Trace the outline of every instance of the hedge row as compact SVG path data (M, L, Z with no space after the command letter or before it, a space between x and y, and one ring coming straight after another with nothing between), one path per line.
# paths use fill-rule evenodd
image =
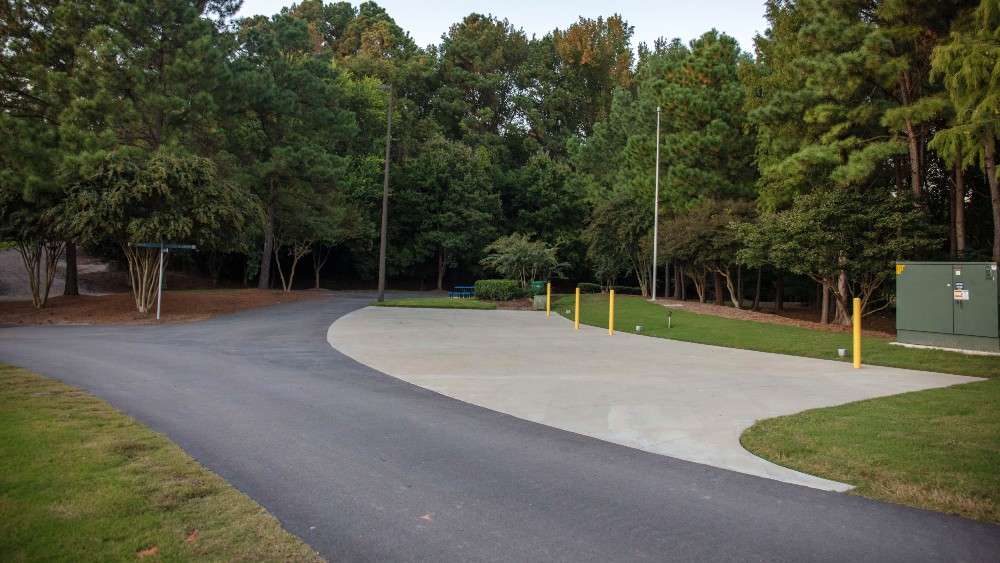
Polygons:
M475 294L476 298L483 300L504 301L527 297L530 295L530 290L520 287L519 283L513 280L499 279L477 280L474 285Z

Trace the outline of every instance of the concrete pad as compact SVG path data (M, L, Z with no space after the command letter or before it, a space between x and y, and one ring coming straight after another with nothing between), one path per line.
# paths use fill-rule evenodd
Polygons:
M975 381L979 378L870 366L857 371L845 363L718 347L622 333L610 337L605 329L586 326L575 332L570 322L555 314L548 320L542 312L367 307L345 315L330 326L327 337L333 347L356 360L392 376L451 397L523 419L663 455L821 489L843 491L851 486L774 465L745 451L739 443L740 434L757 420L881 396Z

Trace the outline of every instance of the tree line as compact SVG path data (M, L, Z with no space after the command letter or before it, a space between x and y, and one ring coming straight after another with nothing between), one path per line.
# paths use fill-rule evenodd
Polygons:
M869 312L892 304L890 281L895 259L997 259L1000 252L1000 191L995 161L1000 105L1000 0L768 0L768 29L748 47L712 29L690 43L665 39L633 46L632 28L620 15L579 20L533 38L501 18L473 13L451 26L438 45L420 46L378 4L305 0L274 15L237 18L239 0L3 0L0 11L0 238L19 248L39 306L44 306L56 261L80 245L126 263L138 309L145 311L155 284L156 251L135 243L167 241L198 244L200 265L212 276L237 275L250 285L291 288L303 260L311 264L315 284L331 256L360 279L372 279L376 271L387 111L393 107L388 268L390 276L446 281L483 275L500 264L523 264L517 249L545 258L542 270L604 285L635 284L646 294L656 291L744 305L744 273L762 274L813 281L822 294L822 319L847 322L846 303L858 295ZM659 264L651 264L657 109L661 119ZM666 287L651 288L652 268L667 268Z

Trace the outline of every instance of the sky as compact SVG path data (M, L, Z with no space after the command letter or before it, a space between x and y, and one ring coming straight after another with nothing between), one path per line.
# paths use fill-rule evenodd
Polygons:
M650 46L657 37L679 38L686 43L713 27L737 39L744 50L753 52L753 35L765 31L763 0L588 0L560 1L493 0L489 1L471 0L418 1L408 0L376 0L404 30L409 32L419 46L437 44L450 26L472 12L489 14L506 19L529 36L541 36L558 27L564 29L581 16L592 18L619 13L634 27L633 47L644 41ZM240 15L275 14L281 7L293 4L292 0L245 0Z

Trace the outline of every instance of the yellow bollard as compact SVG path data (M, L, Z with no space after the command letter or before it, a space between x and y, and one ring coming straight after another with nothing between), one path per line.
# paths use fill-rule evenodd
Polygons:
M615 309L614 304L615 294L612 288L609 293L609 316L608 329L609 335L614 335L614 317Z
M853 367L858 370L861 366L861 300L858 298L853 298Z
M575 311L574 326L575 330L579 330L580 322L580 288L577 286L575 294Z
M549 318L551 311L551 284L549 281L546 285L546 317Z

